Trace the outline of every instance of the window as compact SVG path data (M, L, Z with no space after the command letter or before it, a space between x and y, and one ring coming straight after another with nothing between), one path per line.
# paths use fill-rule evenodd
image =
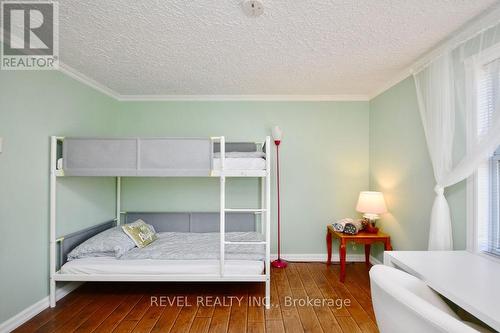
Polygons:
M493 156L490 160L489 166L490 176L490 197L491 201L490 210L490 220L487 233L488 237L487 241L488 246L486 251L500 256L500 221L499 217L500 207L499 187L500 173L500 149L497 149Z
M475 245L476 251L484 252L500 256L500 220L499 216L500 208L500 147L489 159L484 161L479 167L475 176L475 197L476 243ZM475 121L475 129L479 140L486 134L494 120L493 118L500 106L500 57L483 63L477 68L477 113Z

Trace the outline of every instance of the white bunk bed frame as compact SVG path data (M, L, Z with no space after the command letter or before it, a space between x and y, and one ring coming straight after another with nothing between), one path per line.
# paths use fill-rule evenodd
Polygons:
M220 220L220 274L155 275L147 274L62 274L56 269L57 244L63 241L63 238L56 239L57 207L57 177L64 177L64 171L57 168L57 153L58 143L64 141L64 137L58 136L51 136L50 159L50 243L50 292L49 299L51 308L56 306L56 282L61 281L115 281L119 282L126 281L158 281L213 282L217 281L228 282L265 282L265 295L264 304L268 310L270 306L270 215L271 201L270 197L271 184L270 179L271 171L270 136L266 137L265 143L266 151L265 155L266 165L265 170L228 170L224 169L225 153L225 137L210 137L212 143L218 141L220 145L220 159L221 165L220 170L212 170L208 177L218 177L220 181L220 206L219 210ZM259 229L265 233L265 242L252 242L250 244L265 244L265 274L251 275L235 275L227 276L224 271L225 259L225 245L237 243L246 244L250 242L230 242L225 240L225 212L251 212L262 215L261 219L262 227ZM253 209L246 209L226 208L225 202L226 182L226 177L260 177L261 199L261 208ZM121 177L116 176L116 215L115 220L118 226L121 222Z

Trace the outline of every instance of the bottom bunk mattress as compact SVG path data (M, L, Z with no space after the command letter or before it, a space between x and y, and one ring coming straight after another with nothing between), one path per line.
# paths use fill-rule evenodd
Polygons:
M164 274L173 275L204 274L212 274L217 275L220 271L220 262L217 260L162 260L148 259L122 260L111 257L97 257L93 258L85 258L72 260L64 264L59 271L63 274L128 274L143 274L160 275ZM259 275L264 273L264 262L260 260L225 260L224 272L226 276L235 275Z
M206 260L219 259L220 255L220 233L198 233L166 232L159 232L157 240L143 248L134 248L119 257L120 260L139 260L143 259L164 260ZM262 234L255 232L229 232L225 234L225 240L233 242L255 242L255 244L225 244L225 259L230 260L265 260L265 245L261 243L264 239Z

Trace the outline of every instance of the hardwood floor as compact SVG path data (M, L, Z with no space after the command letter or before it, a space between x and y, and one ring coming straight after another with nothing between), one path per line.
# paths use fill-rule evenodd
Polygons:
M326 266L322 263L292 263L284 270L272 269L272 308L266 311L260 303L264 293L264 283L87 283L57 303L55 309L47 309L18 328L15 332L194 332L327 332L378 332L371 302L368 271L364 263L348 264L345 284L339 282L339 265Z

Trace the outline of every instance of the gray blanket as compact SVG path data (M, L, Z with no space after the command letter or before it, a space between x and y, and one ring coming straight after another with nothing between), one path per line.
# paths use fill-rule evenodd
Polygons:
M141 249L135 247L118 258L124 260L139 259L181 260L190 260L219 259L220 255L220 233L192 233L164 232L158 234L158 239L149 245ZM264 260L265 256L265 245L261 244L227 244L225 247L225 259L232 260ZM264 240L262 234L254 232L228 232L225 237L227 241L260 241Z

